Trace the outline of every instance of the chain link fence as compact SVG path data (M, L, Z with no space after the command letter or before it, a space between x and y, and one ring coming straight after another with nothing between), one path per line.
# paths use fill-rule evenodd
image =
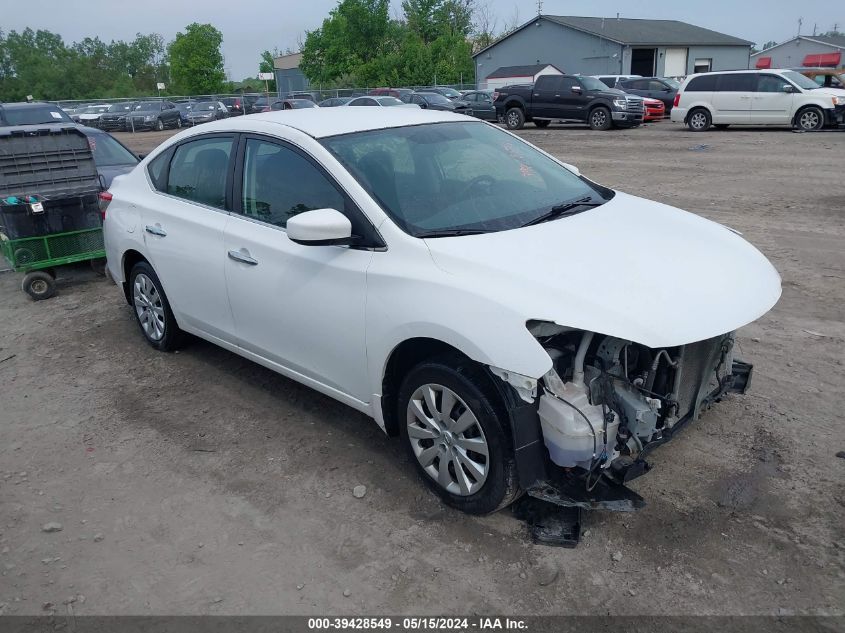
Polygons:
M51 102L64 109L76 109L86 106L109 105L141 101L164 100L175 102L186 101L220 100L224 98L258 98L267 97L271 99L290 97L296 95L309 95L314 100L318 102L324 99L339 97L352 97L366 95L372 90L384 88L421 91L435 87L440 88L450 88L460 91L476 90L476 83L462 83L460 84L439 84L435 86L424 86L420 85L404 86L331 87L318 85L314 85L299 91L282 93L272 92L268 93L260 92L226 93L199 95L181 95L159 94L131 97L61 100Z

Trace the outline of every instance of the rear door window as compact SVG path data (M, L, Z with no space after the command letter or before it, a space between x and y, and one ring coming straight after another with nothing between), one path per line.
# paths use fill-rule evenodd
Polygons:
M229 173L229 167L232 150L233 136L213 136L185 143L176 148L170 166L167 182L167 193L191 201L222 209L226 209L226 185Z

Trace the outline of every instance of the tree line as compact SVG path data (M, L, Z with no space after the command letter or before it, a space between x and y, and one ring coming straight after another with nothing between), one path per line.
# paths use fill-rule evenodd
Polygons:
M473 49L489 44L494 39L495 23L487 5L476 5L475 0L402 0L402 17L390 17L388 0L340 0L318 29L307 32L302 49L301 69L313 84L337 87L388 85L394 86L457 83L461 81L471 83L474 79Z
M60 100L127 97L156 94L157 83L165 83L169 94L212 94L226 90L221 47L223 34L212 25L195 23L189 25L167 45L160 34L139 34L131 41L113 40L107 43L96 37L67 45L60 35L46 30L0 31L0 101L22 101L29 95L42 100Z

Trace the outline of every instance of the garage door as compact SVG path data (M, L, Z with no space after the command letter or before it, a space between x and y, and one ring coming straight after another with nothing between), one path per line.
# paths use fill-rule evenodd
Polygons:
M664 76L669 77L677 77L687 75L687 64L688 48L667 48L665 52L665 61Z

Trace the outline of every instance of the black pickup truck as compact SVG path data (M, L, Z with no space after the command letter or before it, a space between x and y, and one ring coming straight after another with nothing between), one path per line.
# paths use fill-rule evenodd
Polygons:
M577 75L543 75L533 84L510 85L494 91L494 102L498 119L506 124L509 129L521 129L526 121L531 121L538 127L547 127L552 120L573 120L586 122L593 130L607 130L613 127L636 127L643 122L643 98L627 94L620 90L609 88L596 78Z

